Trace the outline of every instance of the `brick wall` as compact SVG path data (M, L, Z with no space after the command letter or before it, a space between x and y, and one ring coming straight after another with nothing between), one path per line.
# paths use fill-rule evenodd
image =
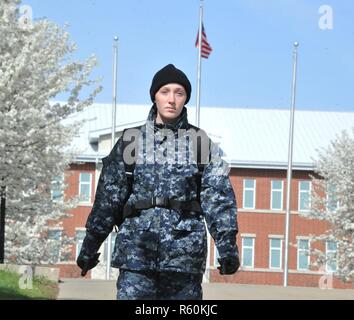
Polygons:
M60 268L59 278L82 278L81 275L81 269L75 264L77 263L71 263L69 264L59 264L55 266ZM85 278L90 279L91 277L91 271L90 271L86 274Z
M258 284L283 285L283 272L269 269L270 243L270 235L275 235L282 236L285 240L285 216L286 194L286 170L278 170L240 169L232 169L230 176L238 205L238 216L239 232L237 237L237 241L241 257L242 259L242 235L255 235L254 246L254 267L252 271L242 270L235 275L229 276L220 276L218 270L211 270L210 275L211 281L222 282L233 282L249 284ZM318 287L320 279L324 278L323 274L313 274L311 271L318 271L311 266L309 272L301 273L297 270L297 250L296 246L298 237L307 237L311 234L318 235L325 233L329 226L326 222L307 219L299 215L298 210L298 191L299 181L310 180L309 176L313 172L297 171L293 172L291 203L290 229L289 240L290 241L288 266L289 270L288 277L288 284L294 286L301 286ZM250 210L243 209L243 183L244 179L256 179L256 185L255 210ZM283 211L272 211L270 203L271 199L271 180L283 180ZM345 284L336 278L333 278L332 284L333 288L354 288L353 284ZM311 248L316 248L324 251L325 247L323 243L311 243ZM214 258L214 244L212 240L210 259L213 268ZM284 242L283 240L282 251L282 261L284 258Z
M230 282L244 284L253 284L270 285L283 286L283 272L248 271L240 270L234 275L221 276L218 270L215 269L210 271L210 282L215 282L226 283ZM323 275L307 274L297 274L289 272L288 275L288 286L311 287L320 288L325 289L327 285L331 288L336 289L354 289L354 285L348 283L344 283L334 276L331 284L330 279Z
M79 193L79 179L80 173L88 173L92 174L91 181L91 202L86 204L80 204L75 208L69 211L70 217L63 220L63 227L67 235L71 237L75 236L76 232L76 228L84 228L87 218L91 210L94 199L96 189L95 182L96 177L95 174L95 163L84 163L82 164L72 164L65 174L65 182L68 186L65 192L65 199L69 199L78 195ZM77 271L70 272L71 265L66 265L65 267L61 265L61 268L65 274L71 274L75 275ZM72 261L76 260L75 259L76 250L76 246L74 243L72 250Z

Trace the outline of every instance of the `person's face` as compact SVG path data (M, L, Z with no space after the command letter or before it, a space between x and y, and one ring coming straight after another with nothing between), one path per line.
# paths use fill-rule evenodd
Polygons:
M183 86L175 83L171 83L163 86L159 89L155 95L155 101L157 108L157 114L156 123L167 123L177 118L181 113L183 109L187 96L186 92Z

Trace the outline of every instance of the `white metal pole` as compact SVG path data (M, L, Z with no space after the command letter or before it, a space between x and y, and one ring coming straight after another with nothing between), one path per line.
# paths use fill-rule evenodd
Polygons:
M112 112L112 123L111 144L111 148L112 150L115 144L115 139L116 117L117 95L117 69L118 47L118 36L114 37L113 50L113 89ZM106 280L110 280L111 262L111 247L112 237L111 233L110 233L107 239L107 250L106 263L107 261L106 270Z
M203 0L201 0L200 3L200 15L199 24L198 45L198 56L197 77L197 87L196 108L196 120L195 124L198 128L200 125L200 101L201 81L201 63L202 43L202 30L203 10Z
M292 99L290 117L289 139L288 150L288 157L287 180L286 207L285 231L284 258L284 273L283 286L287 288L288 282L288 275L289 243L290 217L291 207L291 191L292 169L293 147L294 121L295 111L296 89L297 62L297 49L300 43L296 42L294 43L293 58L293 68L292 91Z
M200 128L200 104L201 82L201 67L202 55L201 57L202 51L202 33L203 11L203 0L201 0L200 3L199 27L198 40L198 53L197 76L197 86L196 109L196 116L195 125ZM210 253L211 249L210 247L211 241L211 237L208 231L207 234L207 252L206 271L205 278L206 276L206 281L209 282L210 257Z

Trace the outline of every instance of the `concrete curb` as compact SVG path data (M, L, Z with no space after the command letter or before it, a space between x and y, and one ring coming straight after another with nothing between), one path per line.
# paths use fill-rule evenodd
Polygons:
M264 285L227 284L227 283L203 283L203 300L354 300L354 290L350 289L325 289L302 287L287 287ZM59 285L60 290L58 300L116 300L116 291L115 280L109 280L71 279L62 279Z

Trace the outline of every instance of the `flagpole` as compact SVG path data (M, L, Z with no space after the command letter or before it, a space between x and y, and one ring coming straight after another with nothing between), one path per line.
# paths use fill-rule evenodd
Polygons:
M195 124L198 128L200 125L200 101L201 81L201 68L202 40L202 30L203 10L203 0L201 0L200 3L200 11L199 24L198 45L198 57L197 78L197 89L196 110L196 119Z
M195 125L200 128L200 103L201 81L201 70L202 48L202 32L203 10L203 0L201 0L200 3L199 25L198 42L198 54L197 75L197 87L196 108L196 116ZM207 248L206 275L206 279L209 283L209 276L208 271L210 267L210 248L211 238L209 232L207 232L207 241L208 245Z
M112 121L111 144L111 149L113 149L115 142L116 117L117 95L117 68L118 46L118 37L116 36L114 37L113 50L113 88L112 111ZM107 261L106 270L106 280L110 280L111 262L111 247L112 237L111 233L110 233L107 239L107 250L106 263Z
M287 288L288 282L288 260L289 238L290 222L291 200L291 191L292 169L293 147L294 123L295 108L296 92L296 87L297 65L297 49L300 43L296 42L294 43L293 60L293 68L292 91L292 101L290 117L289 139L288 150L288 157L287 180L286 208L285 238L284 251L284 271L283 286Z

